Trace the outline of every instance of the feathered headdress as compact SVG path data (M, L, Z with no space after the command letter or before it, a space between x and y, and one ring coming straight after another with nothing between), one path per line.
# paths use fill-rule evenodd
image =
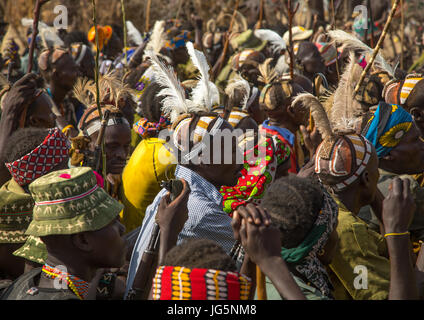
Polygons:
M179 116L195 111L196 107L193 102L185 97L185 92L172 67L164 64L152 50L147 50L145 56L151 61L153 70L154 68L156 82L164 88L158 93L158 96L166 96L162 101L162 112L171 120L171 124L175 122Z
M278 75L274 68L271 67L270 64L272 62L273 58L268 58L263 63L259 65L258 69L261 75L258 78L259 81L265 84L271 84L272 82Z
M126 27L129 40L130 41L131 41L136 45L138 46L142 44L143 42L143 38L141 34L131 21L126 21Z
M258 38L264 41L268 41L271 45L273 49L274 53L275 52L283 50L286 50L286 43L280 35L274 31L273 30L265 29L258 29L254 31L254 35Z
M296 105L301 104L310 108L311 114L313 118L317 128L320 133L323 140L326 141L328 140L333 141L335 140L335 135L332 128L331 124L323 105L319 102L318 98L313 95L309 93L303 93L296 96L292 102L292 106Z
M160 50L162 49L166 42L166 38L165 27L166 22L163 20L159 20L155 22L155 23L149 42L147 43L145 51L152 51L157 55L159 55ZM143 57L143 59L147 59L146 53Z
M349 62L344 72L341 77L338 87L334 93L333 104L329 113L329 118L335 131L355 130L356 127L361 120L361 117L363 113L362 105L355 97L355 86L360 77L363 69L357 64L355 56L353 52L351 52L349 58Z
M327 33L332 40L332 44L337 43L335 42L342 44L341 49L349 49L360 52L366 55L372 55L373 49L368 46L356 37L341 30L332 30ZM380 53L378 53L373 66L386 72L392 77L394 76L394 70L388 62L384 58Z
M131 97L135 94L133 89L131 89L128 85L123 83L117 76L116 74L109 73L100 76L99 81L99 101L104 104L111 105L115 107L120 108L119 103L120 99L126 97ZM81 102L87 106L90 106L96 103L96 87L94 81L86 78L78 78L74 87L73 93L75 97Z
M195 67L199 70L200 74L196 87L192 90L192 94L191 96L193 103L202 108L203 107L205 111L210 111L214 105L219 104L219 93L218 89L214 83L209 80L209 70L210 68L206 59L203 53L195 49L192 42L187 42L186 47L192 61Z
M248 101L249 101L250 93L251 89L249 83L239 75L237 73L237 76L231 80L229 82L226 88L225 89L225 94L232 100L234 99L234 95L236 91L242 92L243 98L240 104L240 106L242 110L246 110Z

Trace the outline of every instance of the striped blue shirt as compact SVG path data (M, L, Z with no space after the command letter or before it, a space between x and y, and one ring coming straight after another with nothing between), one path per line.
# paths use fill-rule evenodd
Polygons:
M224 250L229 254L235 242L231 225L231 219L223 210L223 199L217 188L198 174L191 170L182 166L177 165L175 173L176 177L186 180L191 190L187 204L188 210L188 219L179 235L177 244L181 243L184 239L193 238L204 238L213 240L223 247ZM146 212L141 229L134 247L129 267L128 274L126 291L125 296L132 286L138 266L139 266L142 256L149 242L155 221L155 217L161 198L167 193L167 189L162 189L158 194L151 205L147 207Z

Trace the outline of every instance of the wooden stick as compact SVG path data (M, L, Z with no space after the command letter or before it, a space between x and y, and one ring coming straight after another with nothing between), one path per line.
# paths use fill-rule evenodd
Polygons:
M404 69L404 36L405 32L404 27L405 29L404 13L403 6L404 2L405 1L401 0L401 57L400 66L403 71Z
M218 67L215 72L213 72L211 77L213 82L214 81L215 81L217 76L218 76L221 71L224 64L224 61L228 50L229 42L229 38L232 31L235 18L239 5L240 0L236 0L235 6L230 24L229 28L227 32L227 36L223 49L221 59L219 63Z
M146 34L150 29L150 12L151 4L151 0L147 0L146 10L145 29Z
M93 12L93 23L95 31L96 50L95 65L95 74L96 96L96 104L100 119L104 118L103 117L99 99L100 95L99 88L99 56L100 52L99 45L99 41L97 25L96 12L96 5L95 0L92 0ZM102 172L105 183L107 181L106 166L106 157L104 139L101 144L102 148Z
M360 79L355 88L354 92L355 96L358 92L367 74L371 68L386 36L392 20L395 13L398 7L400 0L395 0L393 5L389 16L382 33L376 46L374 49L371 59L368 63L366 67L363 71L361 75Z
M183 0L179 0L178 10L177 11L174 23L174 27L175 25L176 27L177 21L179 17L183 2Z
M299 7L299 1L296 6L295 10L292 10L292 2L293 1L289 0L288 1L286 5L288 17L289 37L289 49L288 49L290 57L290 76L292 80L294 76L294 56L293 37L292 32L293 18L297 11Z
M334 0L331 0L332 18L332 29L335 30L336 30L336 19L335 15ZM338 57L337 45L336 43L334 44L336 51L336 67L337 77L337 81L339 81L340 77L340 72L339 68Z
M264 0L260 0L259 17L259 23L257 25L255 29L261 29L262 25L263 16L264 8Z
M368 5L370 18L371 30L371 40L370 45L371 43L371 48L374 48L375 43L374 34L374 26L373 13L371 4L371 0L368 0ZM367 42L368 41L364 42L367 43ZM367 22L368 24L368 21Z
M50 0L37 0L34 9L34 14L33 27L31 41L29 50L28 63L27 73L31 73L33 65L33 58L36 40L36 38L38 34L38 26L41 6Z

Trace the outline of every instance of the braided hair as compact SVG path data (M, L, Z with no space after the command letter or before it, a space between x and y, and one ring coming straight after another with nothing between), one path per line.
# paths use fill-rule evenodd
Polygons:
M162 265L171 266L183 266L190 269L197 268L214 269L224 271L236 272L237 270L234 260L230 256L225 253L224 249L215 242L207 239L188 239L181 244L171 249L166 255Z
M323 194L318 184L315 180L300 178L294 175L291 175L277 179L270 187L262 200L262 206L267 209L271 217L272 224L280 229L282 244L285 248L292 248L299 245L311 230L323 205Z

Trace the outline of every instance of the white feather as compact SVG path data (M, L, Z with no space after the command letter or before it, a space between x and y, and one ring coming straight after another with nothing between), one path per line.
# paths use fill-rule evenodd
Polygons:
M225 90L225 93L231 98L233 98L235 90L238 90L243 91L244 94L243 99L241 103L242 109L245 110L247 106L248 101L250 97L250 93L251 89L249 83L239 75L237 75L234 79L230 80Z
M165 32L165 21L161 20L157 21L156 21L149 41L146 46L146 50L151 50L155 52L157 55L161 49L164 45L166 40L164 36Z
M210 68L206 59L205 55L201 52L195 49L192 42L187 42L186 47L192 61L195 67L199 70L200 74L198 83L192 91L192 100L197 107L207 112L211 110L212 106L219 103L219 92L215 84L209 81L209 70Z
M126 27L129 40L136 44L138 46L142 44L143 43L143 39L140 32L139 31L134 25L131 21L126 21Z
M342 48L345 48L354 50L358 50L365 54L365 52L372 55L373 49L368 46L355 36L345 32L341 30L332 30L328 32L329 37L332 39L332 43L336 42L342 44ZM384 58L380 53L378 53L375 60L374 65L379 68L387 72L390 76L394 77L394 70L392 67Z
M263 41L267 41L270 42L275 51L284 50L286 50L286 43L283 38L274 31L267 29L258 29L253 32L255 36Z
M158 93L158 96L166 96L162 101L162 112L169 117L172 124L180 115L191 112L192 102L185 98L185 92L172 67L166 66L160 61L155 53L152 50L146 51L146 57L152 62L152 66L155 72L155 81L164 88Z

